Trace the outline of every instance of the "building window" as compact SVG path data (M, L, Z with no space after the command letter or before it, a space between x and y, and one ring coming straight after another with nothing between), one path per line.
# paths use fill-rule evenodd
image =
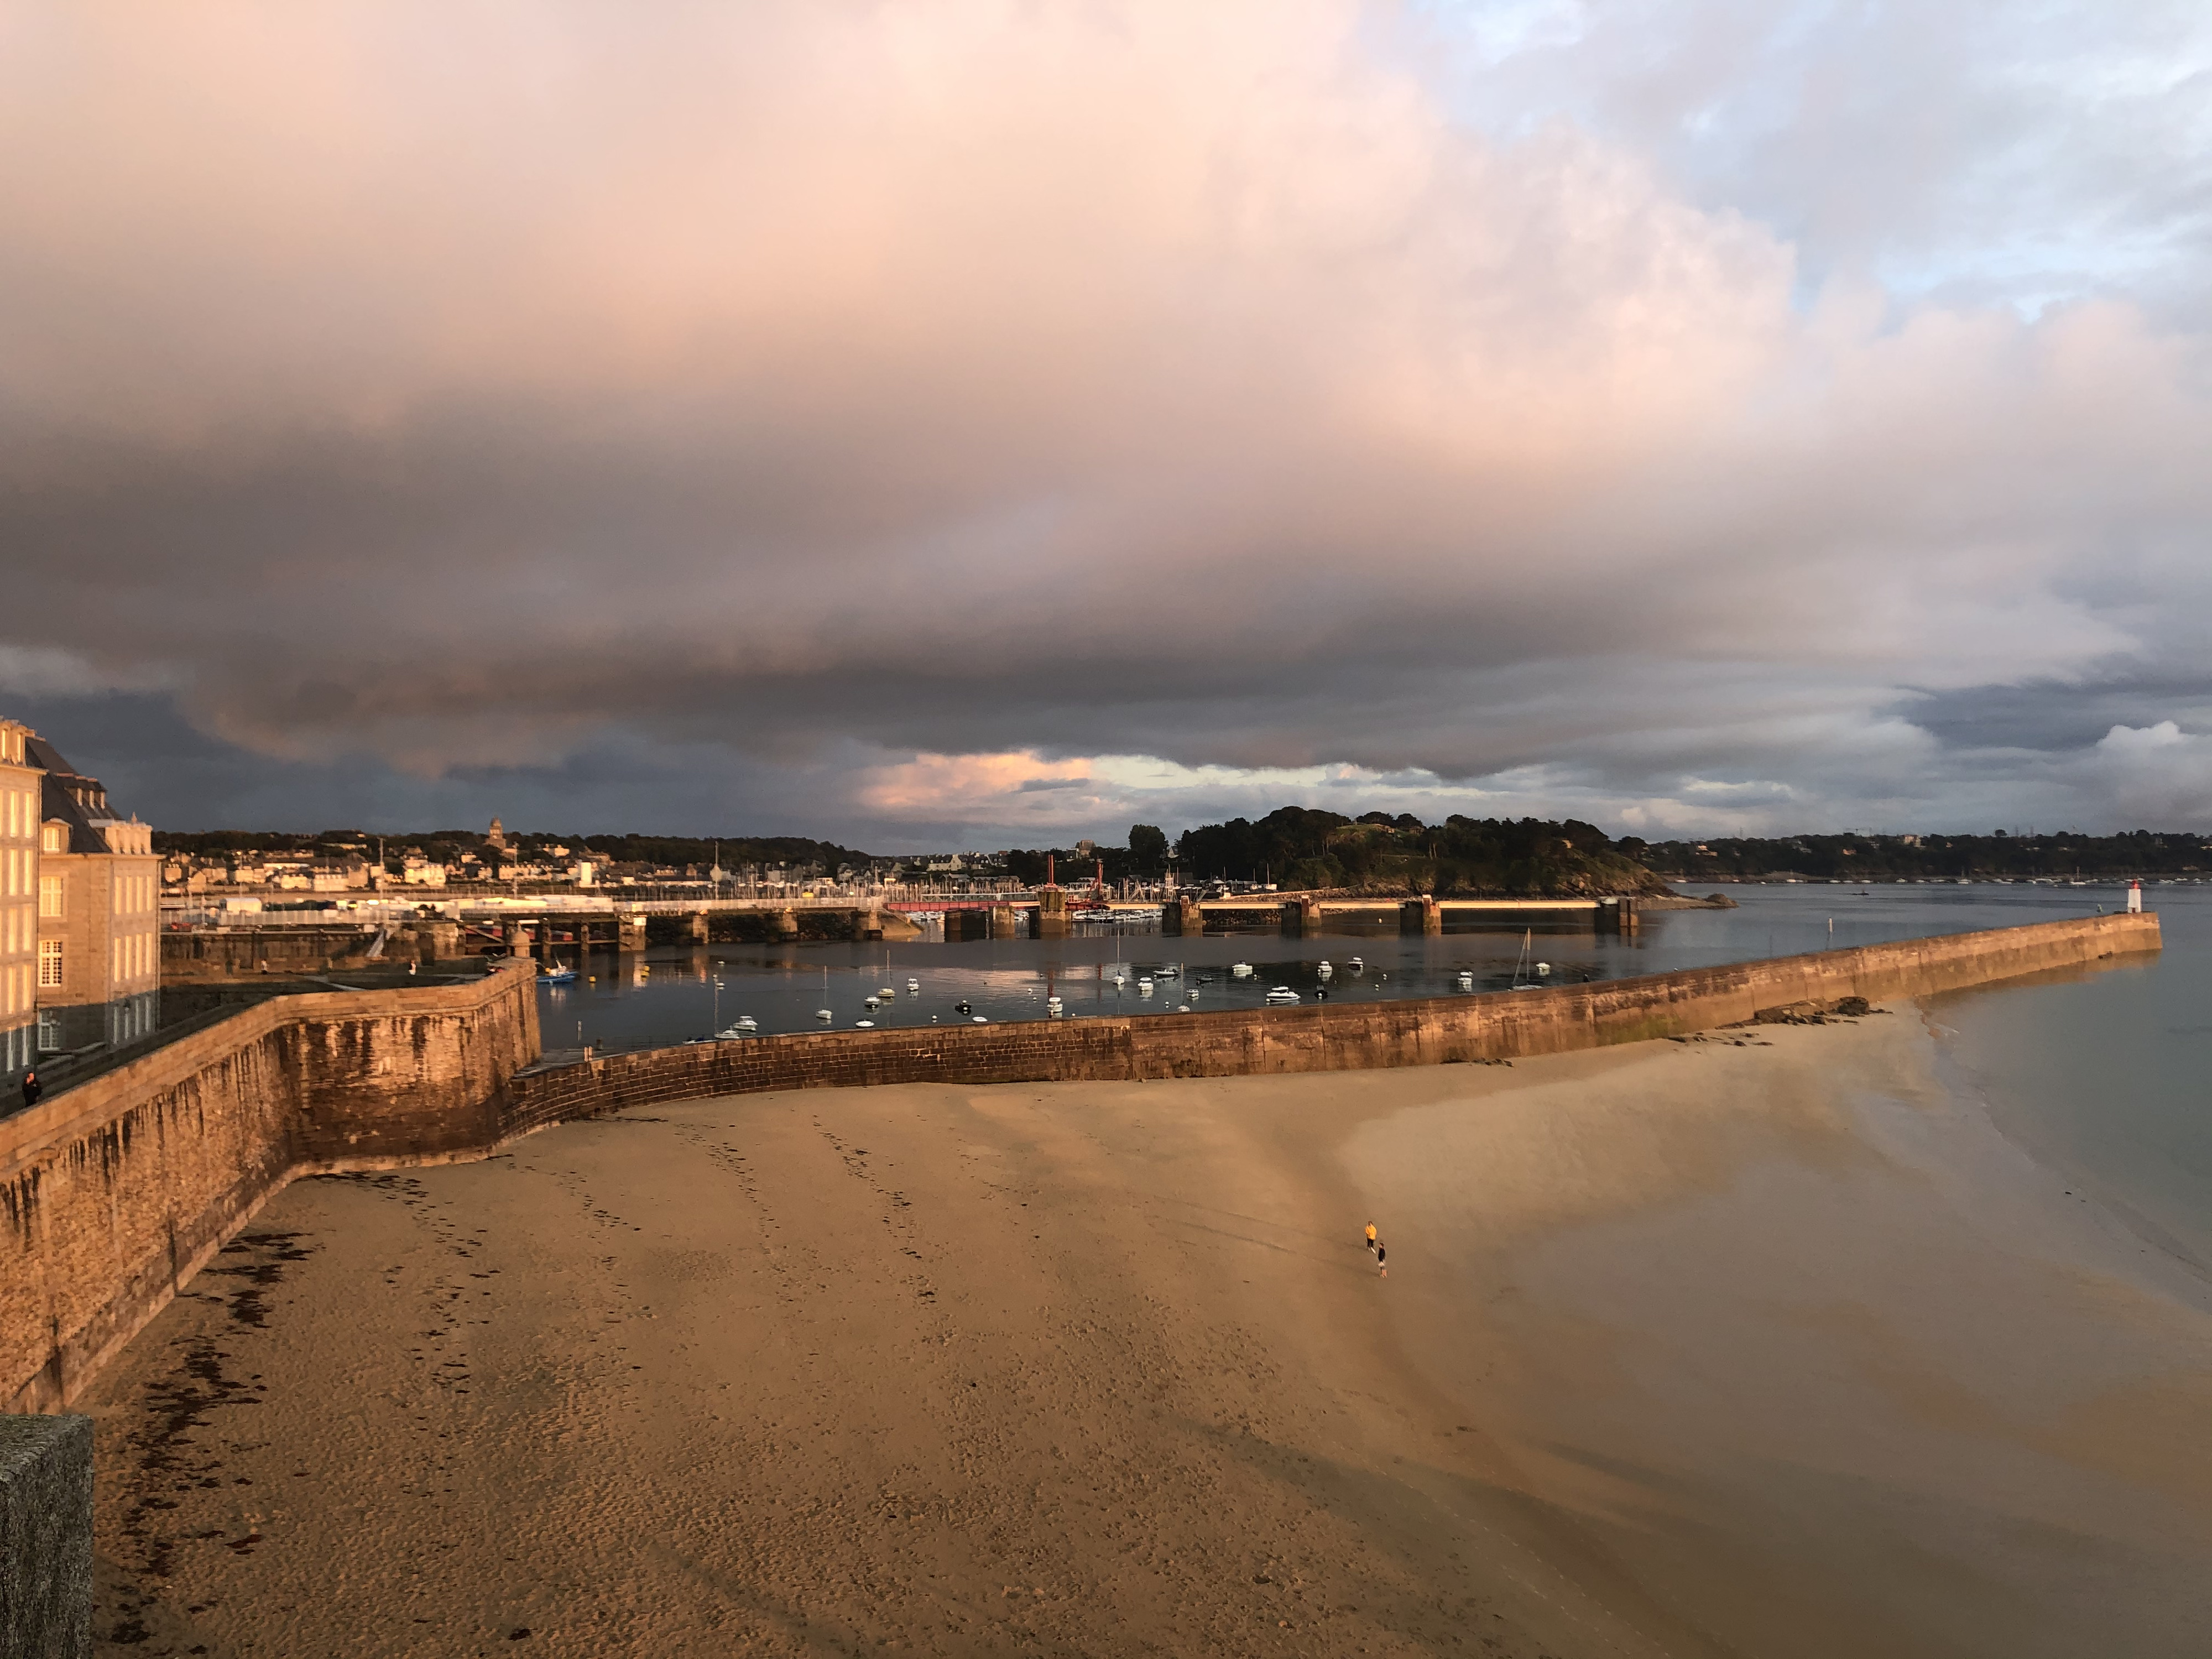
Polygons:
M60 854L65 852L66 825L59 823L48 823L41 827L41 849L47 854Z
M37 1029L37 1042L39 1050L41 1054L58 1052L63 1048L61 1016L58 1011L46 1010L40 1012Z
M43 940L40 943L38 958L38 983L41 988L58 988L63 986L63 942L59 940Z
M65 878L58 876L41 876L39 884L39 914L42 918L58 919L65 915Z

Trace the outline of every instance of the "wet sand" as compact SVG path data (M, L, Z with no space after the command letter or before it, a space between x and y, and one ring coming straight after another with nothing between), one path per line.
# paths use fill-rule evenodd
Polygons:
M227 1655L1128 1654L1823 1655L2203 1653L2212 1623L2212 1296L1996 1137L1972 1102L1941 1086L1930 1037L1909 1006L1863 1022L1482 1067L1170 1084L822 1091L684 1104L543 1133L488 1164L295 1185L145 1334L98 1389L102 1651ZM1385 1281L1358 1241L1372 1218L1390 1248Z

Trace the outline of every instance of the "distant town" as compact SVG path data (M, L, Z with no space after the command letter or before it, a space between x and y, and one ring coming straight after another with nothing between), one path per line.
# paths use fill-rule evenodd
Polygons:
M2019 879L2198 874L2212 869L2212 837L2203 831L2132 831L2107 836L1997 830L1985 836L1845 831L1837 834L1656 841L1612 836L1580 821L1472 819L1456 816L1431 825L1407 814L1344 815L1291 805L1259 818L1194 827L1172 841L1158 826L1133 825L1123 845L1078 838L1064 846L883 855L805 837L693 837L511 832L495 817L485 830L376 835L353 830L299 835L253 831L152 832L167 896L284 901L407 892L472 896L570 887L720 890L733 896L778 896L808 887L823 894L957 895L1058 884L1100 887L1138 899L1194 886L1222 890L1337 890L1516 895L1638 890L1674 881Z

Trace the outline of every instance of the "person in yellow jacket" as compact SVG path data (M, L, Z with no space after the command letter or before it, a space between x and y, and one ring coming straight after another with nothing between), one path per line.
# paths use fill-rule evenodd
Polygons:
M1366 1224L1364 1234L1364 1243L1370 1252L1376 1249L1377 1239L1377 1231L1375 1224L1371 1222Z

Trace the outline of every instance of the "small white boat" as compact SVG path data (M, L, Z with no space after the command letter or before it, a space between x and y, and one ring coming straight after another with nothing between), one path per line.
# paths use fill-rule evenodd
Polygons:
M880 1000L873 995L864 999L864 1007L871 1011L878 1009L880 1006Z
M1251 964L1239 963L1232 965L1231 971L1233 976L1242 978L1252 976L1255 971Z
M988 1020L986 1017L979 1015L971 1016L971 1023L981 1024L988 1024Z
M752 1034L757 1030L757 1022L751 1017L744 1015L717 1034L718 1040L733 1040Z
M855 1022L855 1029L868 1030L874 1029L874 1022L867 1019L862 1019Z
M1300 1000L1299 994L1287 986L1275 986L1266 994L1264 1000L1267 1004L1295 1004Z
M1333 976L1334 970L1331 962L1323 959L1317 966L1316 972L1321 978L1328 978Z
M1539 962L1534 966L1534 972L1540 976L1548 975L1551 971L1551 965L1546 962Z
M1364 972L1364 958L1356 956L1350 959L1350 966L1355 973Z
M1118 972L1111 977L1111 981L1117 988L1126 985L1128 981L1126 975Z
M1457 975L1458 988L1463 990L1472 990L1475 977L1471 970L1462 970Z
M1155 977L1160 979L1174 979L1180 976L1182 968L1177 964L1164 964L1155 969Z
M910 994L917 993L921 988L918 978L909 977L906 983L906 988Z
M1138 990L1140 996L1149 996L1152 994L1155 988L1154 981L1149 977L1138 979Z
M821 1009L817 1011L816 1018L820 1021L827 1023L834 1021L834 1012L828 1009Z
M1061 1000L1056 996L1048 999L1046 1006L1048 1018L1057 1019L1064 1018L1064 1008Z
M1187 1002L1177 1006L1177 1012L1181 1013L1188 1013L1193 1012Z
M894 1000L896 996L895 988L886 986L877 994L880 999L885 1000Z

